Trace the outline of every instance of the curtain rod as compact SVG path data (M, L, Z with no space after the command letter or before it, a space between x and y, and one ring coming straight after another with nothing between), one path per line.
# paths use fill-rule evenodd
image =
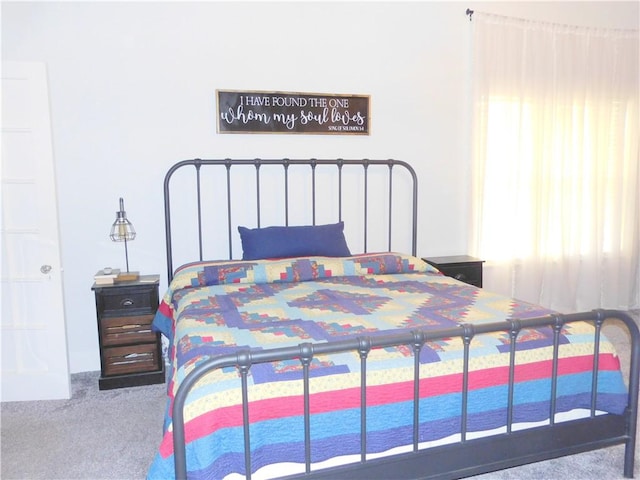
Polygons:
M474 10L467 8L465 13L469 16L469 21L472 21L472 17L474 13Z

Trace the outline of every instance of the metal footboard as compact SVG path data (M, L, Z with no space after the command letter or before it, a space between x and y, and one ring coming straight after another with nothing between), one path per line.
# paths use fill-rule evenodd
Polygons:
M305 473L295 477L316 479L357 478L457 478L619 444L625 444L624 476L633 478L640 360L640 333L637 324L624 312L609 310L597 310L592 312L552 316L475 325L466 324L455 328L436 330L417 330L378 336L367 336L325 343L303 343L296 347L240 351L236 354L212 358L200 365L185 378L176 395L173 408L173 432L176 479L187 479L184 422L184 405L191 389L202 376L215 369L234 366L239 370L243 402L245 465L250 479L251 465L247 376L252 366L260 363L298 359L303 367L305 450ZM357 351L361 359L361 441L360 462L322 470L311 470L311 439L309 407L309 365L315 355L340 353L348 351ZM412 452L373 460L367 459L367 357L371 349L401 345L410 347L414 353L413 403L414 407ZM460 337L464 345L461 439L459 443L419 450L418 443L420 384L419 354L425 343L451 337ZM493 332L508 332L510 336L509 385L506 433L472 440L467 438L467 412L469 357L474 337ZM513 408L514 376L517 353L515 344L521 329L549 327L554 331L549 425L526 430L513 430ZM590 418L555 423L556 393L560 347L559 340L562 326L577 321L590 321L595 327L593 376ZM597 414L596 394L598 387L598 361L602 325L610 319L617 319L623 322L630 334L631 344L628 403L624 415Z

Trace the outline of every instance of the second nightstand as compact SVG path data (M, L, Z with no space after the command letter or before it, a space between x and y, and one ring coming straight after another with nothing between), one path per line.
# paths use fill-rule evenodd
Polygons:
M99 390L165 382L160 334L151 330L151 323L159 304L159 275L149 275L140 277L135 281L118 282L110 285L93 284L92 289L95 293L101 363L101 376L99 380Z
M483 283L483 265L484 261L477 258L465 255L458 256L424 257L423 260L435 267L445 275L461 281L481 288Z

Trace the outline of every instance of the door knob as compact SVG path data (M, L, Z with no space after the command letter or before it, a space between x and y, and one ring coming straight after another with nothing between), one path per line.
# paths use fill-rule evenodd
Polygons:
M49 265L42 265L40 268L41 273L46 274L50 273L50 272L52 269L53 268Z

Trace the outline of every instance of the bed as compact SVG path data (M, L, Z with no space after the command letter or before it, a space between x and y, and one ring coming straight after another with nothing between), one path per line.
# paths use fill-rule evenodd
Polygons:
M417 176L409 164L395 160L197 160L179 162L166 173L164 186L168 287L152 325L168 339L168 397L162 442L147 478L457 478L618 444L625 444L624 476L633 477L638 395L639 334L637 324L623 312L605 310L565 315L487 291L447 277L416 256L417 220ZM614 318L628 327L632 341L628 376L623 376L619 358L601 327ZM214 251L223 244L224 254Z

